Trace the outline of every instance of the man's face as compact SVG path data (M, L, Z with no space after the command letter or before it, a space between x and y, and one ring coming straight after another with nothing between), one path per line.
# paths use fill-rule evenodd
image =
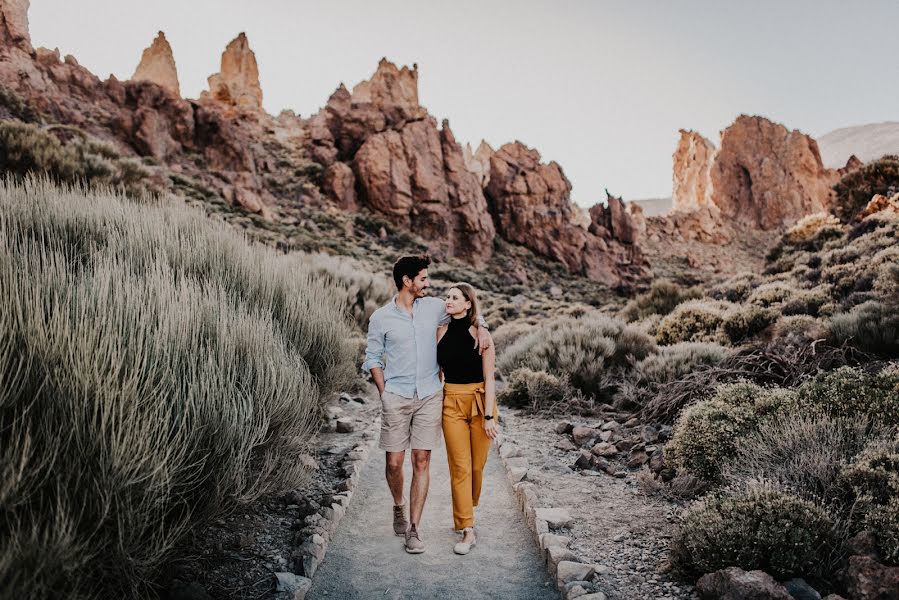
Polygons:
M426 295L426 289L430 287L430 284L428 278L427 270L423 268L411 281L409 288L415 298L420 298Z

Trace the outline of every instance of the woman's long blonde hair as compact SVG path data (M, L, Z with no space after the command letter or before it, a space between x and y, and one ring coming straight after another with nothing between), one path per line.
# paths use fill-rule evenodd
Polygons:
M468 316L471 325L477 326L478 324L479 306L475 289L470 284L463 282L459 282L452 285L451 287L459 290L467 301L471 303L471 307L468 311Z

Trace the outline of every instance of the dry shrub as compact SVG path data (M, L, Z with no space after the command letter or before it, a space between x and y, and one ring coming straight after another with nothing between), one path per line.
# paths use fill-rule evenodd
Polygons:
M524 409L530 413L556 415L563 413L579 412L588 413L592 412L593 404L584 398L573 389L564 378L559 378L551 374L541 371L533 371L527 368L520 368L512 372L509 376L507 384L497 396L497 401L502 404L514 408Z
M887 155L879 159L866 164L860 168L845 175L834 187L837 196L835 202L834 211L841 221L848 222L853 221L861 210L865 208L875 194L890 196L899 190L899 156Z
M834 315L830 322L830 339L833 344L848 344L862 351L884 357L899 357L899 307L875 301L868 301L852 308L850 312Z
M845 482L852 487L859 498L859 525L875 532L880 553L887 564L899 564L899 436L893 436L892 439L873 439L852 463L844 468L842 475Z
M753 289L759 285L762 280L757 274L749 273L741 273L730 278L722 283L715 285L709 290L708 294L712 299L731 302L742 302L749 296Z
M683 408L691 403L710 396L717 385L742 380L753 382L760 385L794 386L821 371L828 371L842 366L859 364L870 360L869 356L845 345L836 347L814 341L809 343L793 344L776 339L775 342L762 346L750 346L737 350L716 365L703 366L677 380L660 386L658 392L646 404L641 412L641 417L649 422L672 423Z
M750 481L765 480L775 482L782 488L800 497L822 504L832 505L835 510L847 509L851 501L851 494L842 475L842 469L873 439L887 439L893 435L890 429L879 427L872 428L867 418L849 418L832 416L815 412L798 411L785 414L782 418L761 423L756 429L737 441L734 456L723 472L724 480L736 488Z
M297 260L311 268L312 272L323 279L327 284L344 290L346 311L361 329L365 329L372 313L391 299L396 292L396 286L390 277L373 271L372 267L350 257L329 255L321 253L297 254Z
M656 330L656 338L659 344L666 345L682 342L714 342L722 340L719 329L723 322L728 311L734 307L729 302L702 300L692 300L679 305L660 322Z
M51 597L61 594L75 598L140 597L146 582L188 532L235 504L299 485L306 475L299 460L315 430L321 397L356 376L343 295L300 262L249 244L234 232L187 209L131 204L111 194L57 188L44 182L27 181L24 187L0 184L0 580L10 597Z
M515 342L520 337L534 330L535 325L526 321L520 320L516 320L502 325L496 328L492 335L497 355L501 354Z
M629 302L621 312L622 318L629 322L637 321L653 315L667 315L679 304L687 300L698 298L701 294L698 288L684 288L676 283L665 279L653 281L648 291L639 295Z
M732 343L739 343L760 333L777 320L777 310L765 308L750 304L733 308L726 314L722 323L723 332Z
M700 401L684 410L675 425L672 438L665 450L672 460L672 464L710 482L720 482L722 470L736 453L737 443L742 437L753 431L767 418L782 415L795 405L795 396L791 392L778 388L764 388L754 384L744 382L721 386L710 399Z
M759 484L741 492L732 491L699 501L685 513L671 543L671 562L677 572L686 576L694 577L728 567L736 566L745 570L762 570L779 579L802 576L817 580L827 579L831 574L832 565L828 559L831 553L834 523L825 511L811 502L782 491L771 485Z
M498 367L501 372L508 373L523 367L536 371L543 371L568 380L572 386L593 399L600 400L615 392L615 387L632 363L645 357L656 350L653 339L638 329L604 315L591 315L578 318L564 318L546 323L519 337L499 356Z
M802 406L831 415L838 418L867 419L874 425L887 426L899 423L899 371L885 370L879 373L873 373L850 367L845 367L819 374L797 387L799 401Z
M667 346L659 347L658 352L650 355L635 364L633 372L622 383L615 405L619 408L625 407L629 408L642 407L646 401L653 397L660 386L674 381L701 367L720 363L727 356L727 349L717 344L704 342L684 342Z
M827 228L836 228L842 234L842 227L839 219L827 212L819 212L804 217L797 222L785 232L784 237L787 242L794 244L811 241L817 237L822 229Z
M30 173L46 175L58 182L82 182L95 185L119 187L130 194L139 197L149 192L158 192L157 186L150 181L151 174L137 159L120 156L117 150L107 143L92 137L77 128L57 125L48 127L13 121L0 122L0 175L7 174L21 179Z

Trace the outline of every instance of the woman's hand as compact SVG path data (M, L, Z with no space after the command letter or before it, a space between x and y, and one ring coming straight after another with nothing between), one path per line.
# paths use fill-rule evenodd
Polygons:
M484 419L484 427L487 437L492 440L498 436L500 431L495 419Z

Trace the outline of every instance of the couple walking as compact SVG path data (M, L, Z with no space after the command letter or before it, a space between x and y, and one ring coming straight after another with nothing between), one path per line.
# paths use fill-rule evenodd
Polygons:
M473 508L478 505L483 472L491 442L497 435L494 371L495 351L484 320L479 314L476 292L469 284L457 283L449 289L444 300L427 296L429 258L408 256L397 261L392 271L398 292L389 303L375 311L369 320L368 341L363 369L369 370L381 396L382 412L380 447L386 451L386 477L393 499L393 524L396 535L405 535L405 550L416 555L425 551L420 530L420 521L428 492L431 451L438 447L445 436L451 483L454 526L464 537L453 547L456 554L467 554L475 543ZM406 451L411 447L413 474L408 503L404 495L403 466Z

